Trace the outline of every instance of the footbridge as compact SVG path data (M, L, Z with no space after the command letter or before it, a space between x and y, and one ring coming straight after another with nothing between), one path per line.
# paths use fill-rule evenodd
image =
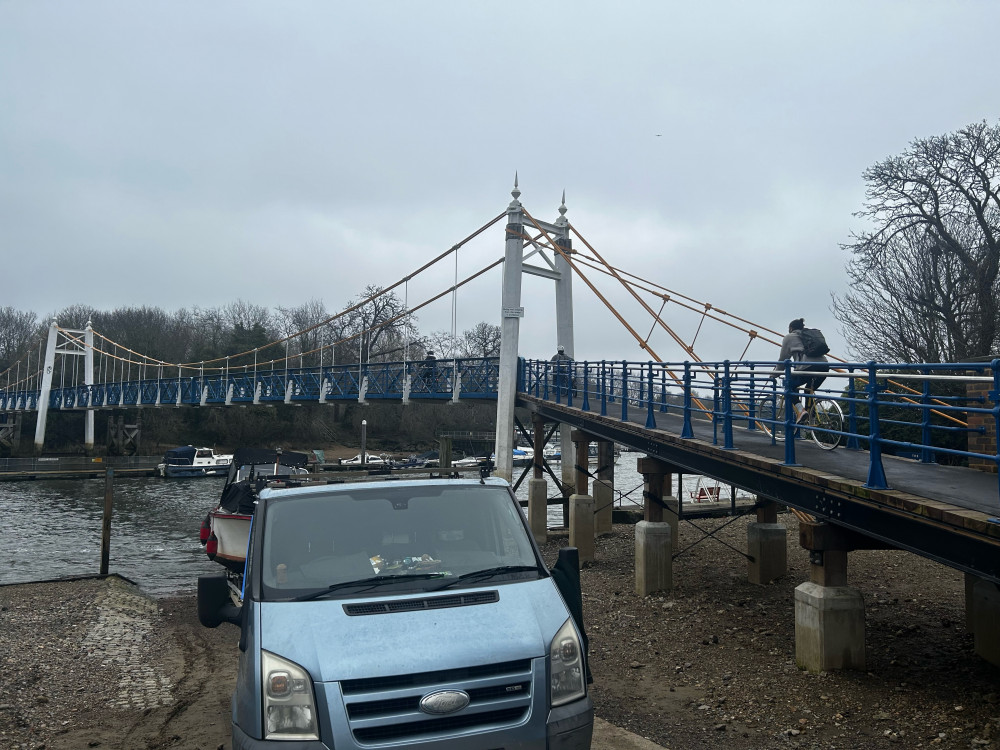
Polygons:
M828 377L808 404L828 416L800 424L786 384L793 363L773 361L781 334L611 266L566 220L565 197L552 224L534 218L521 206L516 182L508 210L424 267L423 271L506 217L503 254L466 279L503 266L499 350L481 356L428 358L404 340L396 358L360 346L358 359L345 362L337 347L372 333L373 327L339 338L328 334L337 315L265 346L197 362L170 362L107 337L90 326L66 329L53 320L40 344L0 376L0 434L21 419L34 419L36 450L43 446L47 418L73 411L86 413L86 443L92 447L95 411L145 408L221 408L259 404L288 405L392 400L431 407L470 400L492 400L497 404L496 471L507 479L529 481L529 522L537 539L546 537L547 470L566 491L571 539L585 561L593 557L594 537L609 528L614 466L607 458L614 443L639 451L638 468L644 478L643 519L636 527L636 590L642 594L671 589L678 524L693 512L679 490L679 475L701 474L751 494L754 500L712 511L756 515L748 530L746 558L750 580L763 585L786 573L786 521L796 520L800 543L810 551L811 577L796 592L796 657L805 669L865 668L863 599L848 583L848 553L862 548L900 549L927 557L966 573L968 619L980 654L1000 666L1000 459L996 439L1000 417L1000 360L916 364L852 362L831 355ZM572 279L582 280L643 355L638 359L575 359ZM521 278L526 273L554 281L555 331L568 359L535 359L520 350ZM710 325L744 337L739 359L711 362L698 357L694 342ZM599 275L620 287L649 316L644 324L630 323L593 278ZM546 466L543 448L560 424L561 477ZM518 443L534 445L534 463L515 478L511 451ZM457 280L439 294L373 326L387 326L464 285ZM602 457L592 475L586 458L595 442ZM413 273L378 293L405 287ZM684 314L690 334L678 333ZM656 348L681 354L672 361Z

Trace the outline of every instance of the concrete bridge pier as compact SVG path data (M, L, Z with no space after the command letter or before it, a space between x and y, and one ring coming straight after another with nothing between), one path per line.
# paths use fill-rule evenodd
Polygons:
M543 458L545 421L539 414L532 414L533 447L534 451L532 468L533 474L528 485L528 517L529 527L536 542L541 545L547 541L547 533L548 485L543 476Z
M597 478L594 483L593 494L595 509L594 529L597 536L611 534L614 498L614 443L610 441L598 441L598 451Z
M635 590L638 595L645 596L658 591L668 591L672 589L672 555L677 542L678 526L677 499L671 497L671 466L655 458L645 457L637 460L637 470L644 476L644 519L635 525ZM667 504L672 500L672 508Z
M757 521L749 524L747 531L748 551L750 558L748 562L748 579L751 584L767 584L787 573L787 529L783 524L779 524L777 519L778 505L773 502L767 502L757 508Z
M589 434L579 430L573 430L570 436L574 445L575 467L575 492L570 497L569 526L569 545L578 548L581 563L595 560L595 506L594 497L589 494L589 445L595 438ZM566 461L564 456L563 464L565 467Z
M800 584L795 591L795 628L796 662L799 667L813 673L838 669L866 670L864 602L860 590L847 586L847 563L851 539L843 531L829 524L801 522L800 527L800 540L805 548L810 550L810 581Z
M971 600L967 597L967 621L974 636L974 650L977 655L995 666L1000 666L1000 587L992 581L971 576L975 579L971 587ZM967 573L967 585L969 576Z

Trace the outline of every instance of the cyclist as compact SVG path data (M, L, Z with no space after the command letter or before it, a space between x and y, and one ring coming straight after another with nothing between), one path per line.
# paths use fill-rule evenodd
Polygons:
M789 383L790 393L789 400L800 417L803 412L799 405L799 389L805 386L808 392L816 391L826 379L825 375L797 373L825 373L830 371L826 355L807 356L801 332L804 327L804 318L791 320L788 327L788 333L783 339L778 359L782 362L789 359L802 364L795 366ZM778 364L769 376L769 379L776 379L785 372L784 365Z

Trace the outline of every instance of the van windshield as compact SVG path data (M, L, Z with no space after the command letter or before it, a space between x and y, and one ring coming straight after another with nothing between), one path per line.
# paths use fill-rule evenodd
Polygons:
M534 552L518 507L505 487L476 484L426 484L421 485L353 487L309 494L290 495L269 500L264 523L261 552L261 582L265 599L284 599L330 592L330 596L352 597L414 591L432 591L461 576L484 571L483 575L469 576L470 585L492 585L543 573L544 569Z

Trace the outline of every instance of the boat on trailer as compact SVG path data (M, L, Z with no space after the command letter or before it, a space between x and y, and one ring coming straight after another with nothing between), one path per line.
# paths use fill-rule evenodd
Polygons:
M242 595L242 583L252 515L257 492L264 483L285 477L309 473L307 467L310 458L305 454L277 449L255 449L241 448L233 455L219 504L206 515L200 530L200 541L205 547L205 552L210 559L226 568L226 573L234 599Z
M225 476L228 472L234 456L230 454L216 454L212 448L202 447L196 447L189 445L171 449L165 452L162 462L157 467L157 472L161 477L180 478L215 476Z

